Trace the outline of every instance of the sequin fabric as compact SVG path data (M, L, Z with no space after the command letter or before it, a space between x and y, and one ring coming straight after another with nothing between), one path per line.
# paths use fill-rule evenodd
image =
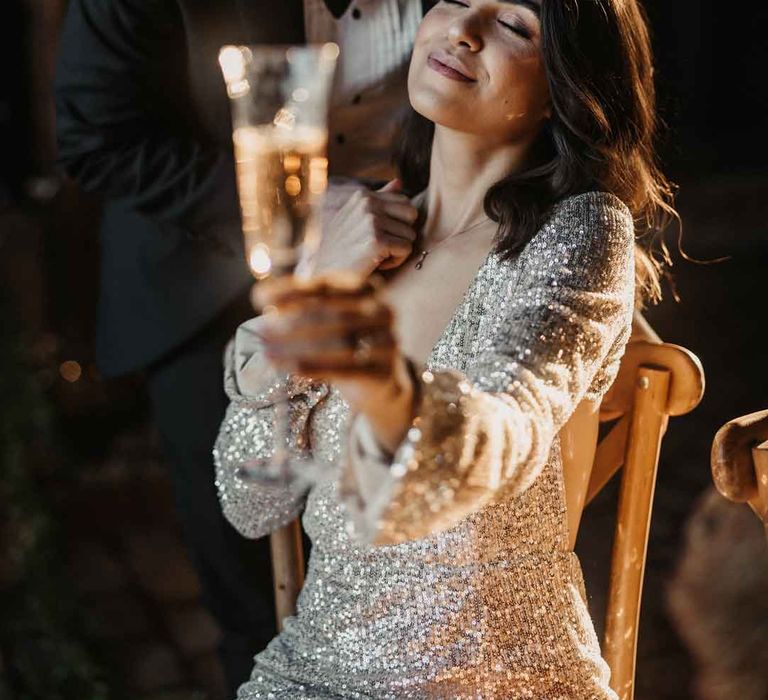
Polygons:
M256 656L252 678L239 689L239 699L418 698L576 700L615 698L586 606L580 564L569 548L558 431L583 398L599 399L612 383L631 330L634 284L633 225L627 208L610 194L588 193L558 203L546 224L512 261L489 254L428 359L418 419L391 463L383 464L381 455L361 448L356 439L357 424L336 389L271 374L260 355L257 319L242 325L227 353L226 387L231 400L214 452L220 498L227 518L250 537L263 536L303 512L303 525L312 542L312 553L296 613L266 649ZM308 488L248 485L238 478L236 469L251 458L271 455L274 396L290 394L292 437L297 454L308 452L325 466L326 477ZM360 470L377 468L384 498L369 498L358 486Z

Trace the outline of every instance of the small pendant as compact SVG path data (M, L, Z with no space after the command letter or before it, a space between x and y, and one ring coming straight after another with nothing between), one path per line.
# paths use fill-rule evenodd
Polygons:
M421 257L419 261L416 263L415 267L418 271L419 270L423 267L424 261L429 251L425 250L424 249L421 253Z

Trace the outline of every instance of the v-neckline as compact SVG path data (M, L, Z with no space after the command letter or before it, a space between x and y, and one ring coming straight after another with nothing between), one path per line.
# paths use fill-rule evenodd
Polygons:
M470 298L473 294L481 276L489 265L496 253L494 244L491 249L481 263L474 276L469 283L463 295L429 353L424 363L428 367L434 366L436 360L436 356L441 347L444 343L449 333L468 303ZM426 195L426 189L416 195L411 199L412 203L419 197L423 199ZM421 201L417 207L420 208Z
M425 362L426 367L433 367L436 361L436 355L446 340L453 327L463 312L470 299L473 295L482 275L490 264L496 254L495 245L489 252L479 267L449 319L446 325L438 337Z

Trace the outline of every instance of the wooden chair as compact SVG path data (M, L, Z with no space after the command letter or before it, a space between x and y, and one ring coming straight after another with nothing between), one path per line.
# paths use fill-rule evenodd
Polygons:
M717 433L713 442L711 457L711 464L713 479L717 490L726 498L737 503L748 503L762 521L768 535L768 409L729 421Z
M698 358L685 348L662 342L639 312L635 317L632 336L622 360L618 376L597 410L592 413L606 429L599 443L594 438L598 431L595 418L590 423L580 414L588 410L583 402L560 433L563 456L566 495L572 546L575 542L583 508L597 495L623 465L623 470L611 561L605 628L602 651L611 671L611 686L621 700L632 700L634 691L635 664L642 591L652 505L662 439L670 416L684 415L694 409L701 400L704 390L704 373ZM589 441L582 440L579 454L579 441L585 425L591 426ZM594 446L590 454L587 444Z
M633 693L638 623L652 503L661 442L669 417L689 413L701 400L704 388L704 374L699 360L684 348L662 342L640 314L636 314L633 333L614 384L599 405L584 400L560 432L571 545L575 543L582 511L620 468L624 467L613 549L603 653L611 670L611 685L622 700L631 700ZM294 613L296 597L303 584L304 575L300 525L297 519L271 536L277 620L280 625L284 617ZM599 423L614 423L598 444Z

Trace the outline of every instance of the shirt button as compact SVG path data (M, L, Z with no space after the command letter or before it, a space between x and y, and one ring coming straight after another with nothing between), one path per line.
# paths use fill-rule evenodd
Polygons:
M361 10L360 12L359 8L355 7L354 9L353 7L352 15L353 19L360 19L361 15Z
M341 145L343 145L344 144L346 139L345 138L344 134L340 133L336 135L336 142Z

